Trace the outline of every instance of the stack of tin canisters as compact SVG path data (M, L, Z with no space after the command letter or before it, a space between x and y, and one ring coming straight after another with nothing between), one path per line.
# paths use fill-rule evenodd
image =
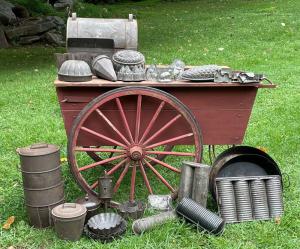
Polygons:
M53 224L51 216L51 210L56 206L64 202L64 189L60 164L60 152L58 147L50 144L40 143L41 144L36 144L23 148L16 149L20 156L21 166L25 199L25 202L30 224L38 228L42 228L52 226Z
M220 215L224 218L227 223L239 222L255 220L265 220L281 216L283 212L282 190L281 177L278 175L268 176L238 177L224 177L216 178L216 185L217 199Z

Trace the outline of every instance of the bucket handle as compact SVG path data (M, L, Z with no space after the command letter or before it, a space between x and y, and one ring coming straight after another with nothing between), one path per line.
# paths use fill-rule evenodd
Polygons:
M48 148L48 144L44 143L37 143L32 145L31 144L30 148L33 149Z
M62 208L76 208L76 203L64 203L62 206Z

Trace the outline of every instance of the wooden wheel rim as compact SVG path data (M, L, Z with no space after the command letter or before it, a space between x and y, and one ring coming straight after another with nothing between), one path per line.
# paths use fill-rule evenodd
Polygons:
M195 162L201 162L202 156L202 137L200 128L195 118L187 107L176 98L173 96L163 91L149 87L122 87L107 92L94 99L83 108L74 121L71 132L69 135L68 144L68 160L71 171L75 179L81 188L88 193L97 196L97 192L95 192L91 186L82 175L79 170L75 154L76 143L78 138L79 132L83 129L83 125L87 118L100 107L107 102L126 96L132 95L145 97L145 96L154 98L166 103L176 110L189 125L193 134L195 150L193 158ZM150 167L153 165L145 160L144 169L146 166ZM134 190L135 186L133 186L133 193L130 194L130 199L134 200ZM135 181L135 176L132 175L132 181ZM136 166L134 166L132 170L136 171ZM145 181L145 183L149 191L149 189Z

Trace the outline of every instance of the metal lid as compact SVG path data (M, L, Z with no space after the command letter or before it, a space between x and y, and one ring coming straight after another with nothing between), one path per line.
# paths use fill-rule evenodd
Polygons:
M145 62L145 58L143 54L137 51L131 50L120 50L113 55L112 60L117 63L127 65L143 64Z
M76 203L66 203L59 205L52 209L52 215L56 217L63 218L75 218L84 215L87 211L86 207L80 204Z
M41 142L41 143L32 144L32 145L23 148L19 148L16 150L19 155L26 156L40 156L54 153L58 151L59 149L59 147L55 145Z
M84 206L88 209L86 210L92 210L99 207L100 205L100 200L98 198L91 195L86 194L86 195L79 198L75 201L75 202Z

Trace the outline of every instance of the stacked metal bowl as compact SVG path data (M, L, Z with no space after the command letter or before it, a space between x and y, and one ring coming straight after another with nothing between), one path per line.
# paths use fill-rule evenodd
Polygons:
M102 241L103 242L109 242L115 239L117 239L121 237L125 232L127 227L127 223L126 222L120 215L113 213L101 213L90 218L85 226L84 230L87 236L93 239Z

